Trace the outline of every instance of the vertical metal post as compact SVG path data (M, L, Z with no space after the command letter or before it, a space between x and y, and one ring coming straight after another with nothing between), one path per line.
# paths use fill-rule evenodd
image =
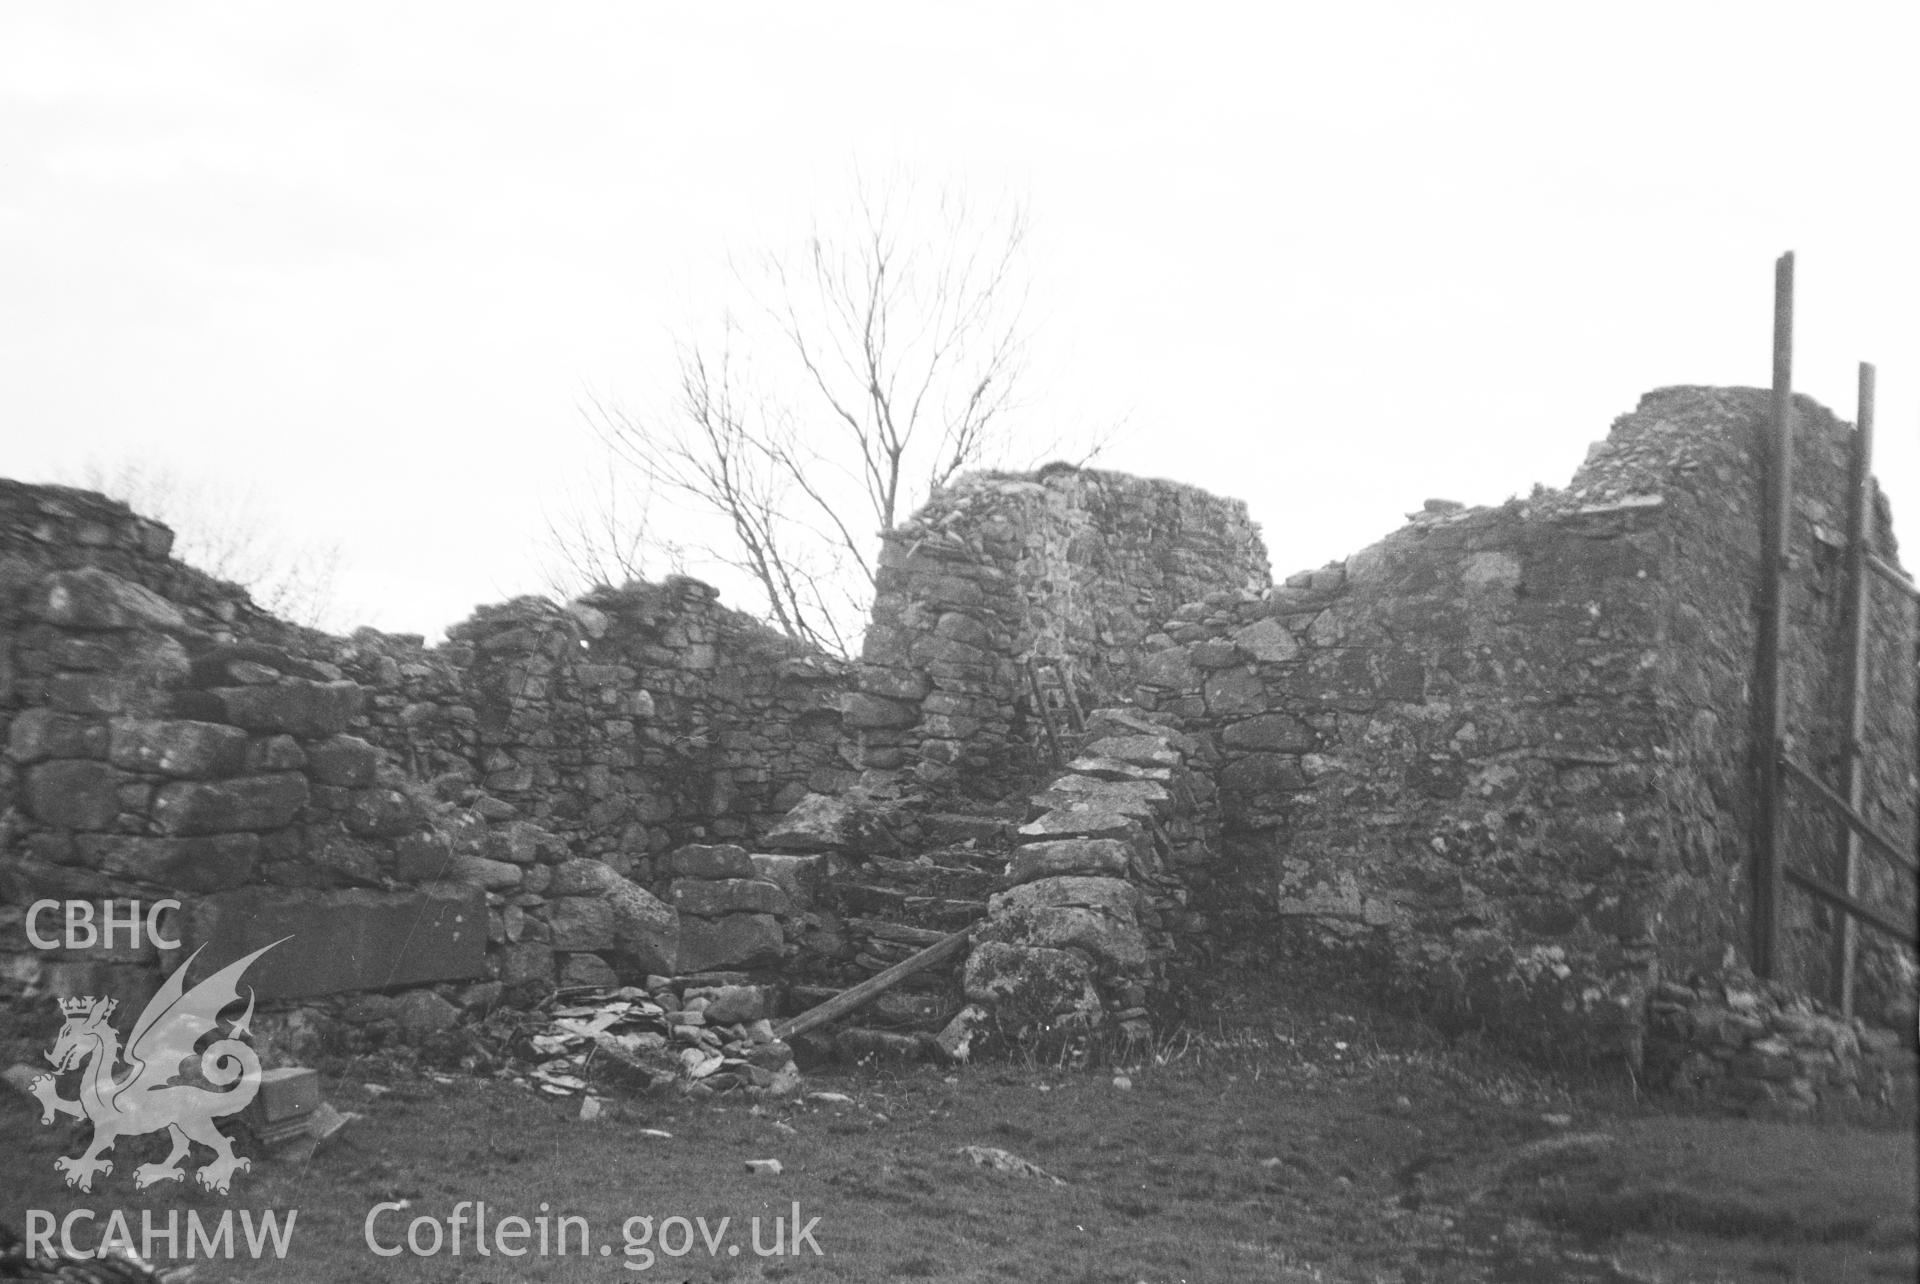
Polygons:
M1754 817L1752 955L1754 971L1763 978L1776 977L1782 883L1781 867L1783 714L1785 706L1780 659L1786 612L1785 577L1791 550L1793 437L1792 398L1793 252L1784 253L1776 263L1771 414L1762 529L1760 616L1758 624L1754 753L1756 769L1756 803Z
M1858 407L1851 459L1847 537L1847 641L1843 685L1849 718L1843 750L1841 792L1854 812L1862 813L1865 791L1864 746L1871 607L1868 556L1870 551L1875 397L1875 367L1862 361L1858 374ZM1833 940L1831 958L1836 1001L1844 1015L1853 1014L1857 924L1851 915L1841 914ZM1842 823L1843 867L1841 885L1849 896L1857 895L1861 839L1852 825Z

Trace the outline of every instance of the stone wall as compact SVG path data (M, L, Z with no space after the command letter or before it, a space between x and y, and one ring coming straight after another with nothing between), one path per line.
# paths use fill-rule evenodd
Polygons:
M1257 591L1269 582L1265 550L1242 502L1221 499L1191 487L1093 470L1052 467L1030 475L974 474L960 479L884 538L872 625L866 635L857 696L847 710L868 767L910 769L926 786L994 799L1033 781L1045 733L1029 689L1026 664L1037 662L1065 721L1068 702L1090 709L1125 694L1148 628L1178 605L1218 590Z
M343 651L342 666L373 687L368 734L449 798L534 822L566 839L582 855L626 854L644 877L649 856L681 842L748 837L763 830L809 791L836 792L857 776L842 749L840 702L848 685L846 665L792 642L739 612L721 607L711 586L681 577L596 591L564 607L536 597L483 608L450 630L446 645L429 649L362 630Z
M160 929L216 966L286 936L248 974L263 1000L298 1004L310 1019L433 1035L469 1007L552 988L715 968L774 969L798 949L785 939L796 909L738 848L683 848L689 839L751 834L812 788L834 788L852 777L839 752L843 666L800 650L715 601L712 589L689 579L603 591L563 609L530 598L479 611L440 648L364 630L349 640L292 628L256 610L243 591L169 560L170 532L93 493L0 481L0 943L7 976L37 991L138 994L178 960L145 941L29 948L27 912L37 901L90 902L95 922L172 898L186 907ZM701 851L734 852L747 871L706 870ZM59 934L64 908L35 919L38 932Z
M1748 748L1759 474L1756 453L1767 397L1746 390L1668 389L1649 395L1590 456L1570 488L1483 510L1434 501L1406 528L1341 565L1294 577L1262 603L1217 596L1179 609L1141 667L1141 699L1215 742L1223 859L1195 880L1198 905L1259 934L1278 916L1281 941L1312 955L1345 955L1389 987L1413 992L1445 1025L1485 1027L1545 1058L1585 1062L1637 1057L1645 997L1663 969L1683 976L1746 948ZM1812 695L1826 689L1834 557L1817 551L1842 504L1835 467L1846 429L1802 400L1800 525L1790 674L1803 750L1822 760ZM1873 720L1866 747L1877 823L1913 844L1914 698L1915 619L1910 605L1877 594ZM1912 953L1877 940L1863 946L1862 1013L1911 1023ZM1913 917L1911 882L1870 881L1872 896L1896 917ZM1889 560L1894 551L1883 508L1875 538ZM1800 903L1792 921L1810 932L1815 914ZM1818 869L1822 854L1805 846L1795 857Z

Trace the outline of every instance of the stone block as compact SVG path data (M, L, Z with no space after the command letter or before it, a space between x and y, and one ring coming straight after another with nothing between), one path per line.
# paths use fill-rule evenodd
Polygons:
M751 858L757 877L774 884L787 894L792 911L802 910L811 906L817 893L831 876L831 867L836 858L820 854L772 854L754 853Z
M250 968L244 980L263 1001L485 977L486 914L483 894L477 889L440 884L396 894L358 889L334 892L249 888L196 900L187 906L187 944L200 950L191 979L196 980L258 948L280 940Z
M1222 743L1229 748L1281 751L1291 753L1311 752L1317 747L1318 739L1312 727L1301 719L1285 713L1266 713L1228 725L1222 734Z
M670 890L670 901L681 913L707 918L716 918L736 912L782 915L791 913L791 902L786 893L775 884L757 879L702 880L682 878L674 881Z
M1097 1024L1103 1011L1090 966L1083 956L1068 950L987 941L974 946L963 973L966 998L994 1009L1002 1028L1011 1031L1048 1029L1058 1022Z
M1038 880L992 896L988 907L995 935L1014 943L1054 949L1076 949L1087 955L1103 971L1131 971L1145 967L1148 961L1145 937L1139 923L1140 893L1133 885L1114 878L1070 876Z
M209 705L218 713L215 719L258 732L283 732L306 737L332 735L344 731L352 718L361 711L364 693L358 683L345 680L322 682L300 679L287 679L270 686L245 686L181 693L177 704L187 716L198 716L190 711Z
M882 729L911 727L919 718L920 712L917 706L904 702L862 692L853 692L843 697L842 712L846 726L858 729Z
M44 824L75 830L104 830L112 828L121 809L119 788L130 780L124 773L106 763L89 760L59 760L38 764L25 772L27 811Z
M557 896L578 896L603 894L627 880L603 860L579 858L565 861L553 868L546 894Z
M627 880L605 893L614 913L614 950L646 973L671 976L680 970L681 922L678 912L638 885Z
M705 919L689 916L679 919L679 966L681 971L690 973L723 969L768 967L778 964L782 956L784 937L777 920L769 914L735 914L717 919Z
M688 988L681 997L688 1002L701 998L708 1000L703 1012L708 1025L749 1024L767 1017L770 1009L766 987L752 985L727 985L721 986Z
M1016 886L1046 878L1070 875L1083 875L1124 878L1129 867L1131 850L1128 843L1115 839L1071 838L1030 844L1014 852L1006 872L1008 886Z
M1266 711L1270 702L1264 685L1258 676L1244 668L1219 669L1208 676L1203 685L1203 693L1208 710L1216 717L1243 717Z
M463 853L455 853L451 858L445 877L450 881L472 885L492 891L503 891L519 887L525 877L521 866Z
M106 726L97 720L44 707L37 707L19 712L9 726L7 751L9 759L20 764L29 764L51 758L100 758L106 755L108 736Z
M309 799L307 778L296 773L273 773L212 782L176 782L161 787L155 795L152 811L153 821L163 834L188 836L252 830L257 831L282 828L292 823Z
M64 628L110 630L145 628L164 630L186 630L187 622L177 607L149 589L93 566L49 574L39 583L28 602L28 612L49 624Z
M1256 662L1280 662L1296 658L1301 650L1298 640L1280 621L1270 618L1254 622L1232 632L1229 636L1239 651Z
M308 762L306 753L292 736L283 733L252 738L247 747L244 770L250 773L303 770Z
M730 844L693 844L678 849L669 856L669 867L674 874L687 878L710 879L751 878L756 872L752 858L745 848Z
M125 835L90 837L85 842L97 845L97 861L89 859L88 863L108 873L180 891L211 892L231 889L250 881L263 849L259 834L237 833L184 838L161 838Z
M129 770L151 772L187 779L200 779L230 775L245 768L247 733L231 726L197 721L132 718L115 718L110 725L109 758L117 766Z
M598 954L589 952L561 953L559 984L563 987L610 987L618 985L619 979L613 967Z
M505 945L498 952L499 980L507 984L530 984L550 987L554 984L556 961L552 947L543 942L527 940Z
M615 940L613 908L609 902L598 897L562 896L550 901L546 908L552 943L556 949L564 951L598 951L612 948Z
M370 788L355 791L343 817L344 822L349 831L363 838L391 838L410 832L423 826L425 822L420 806L406 794L396 789Z
M1297 758L1291 756L1256 752L1232 762L1220 771L1218 780L1222 793L1260 798L1306 790L1310 784Z
M324 784L349 787L363 787L373 784L380 751L375 746L357 737L343 734L330 737L311 746L309 753L310 772L316 781Z

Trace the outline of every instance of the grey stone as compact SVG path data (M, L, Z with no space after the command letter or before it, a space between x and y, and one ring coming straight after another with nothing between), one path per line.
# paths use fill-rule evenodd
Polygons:
M1245 626L1233 632L1230 637L1239 650L1256 662L1280 662L1295 658L1302 649L1293 635L1279 620L1267 618Z
M485 977L486 914L481 891L441 884L397 894L360 890L313 892L250 888L197 899L187 904L187 946L205 949L196 961L192 980L198 980L255 949L280 941L249 968L244 981L262 1000L383 989L404 985Z
M358 737L342 734L330 737L311 746L309 752L311 776L319 783L348 787L363 787L373 783L380 753L375 746Z
M563 896L551 900L546 907L552 946L561 951L595 951L613 948L615 939L613 908L609 902L597 897Z
M683 878L675 880L670 889L670 901L681 913L713 918L737 912L785 915L791 911L791 903L785 892L774 884L757 879L700 880Z
M1014 942L1046 948L1081 950L1103 970L1138 970L1148 962L1145 938L1139 923L1140 893L1133 885L1114 878L1070 876L1037 880L991 897L988 911L997 934Z
M677 849L669 856L669 867L674 874L684 877L706 879L751 878L756 872L752 858L745 848L730 844L694 844Z
M318 682L302 679L286 679L272 686L247 686L182 693L179 702L182 711L196 717L190 710L210 702L219 715L215 718L252 731L283 732L304 736L330 735L344 731L352 717L360 712L364 696L363 688L351 681Z
M95 720L43 707L21 710L13 719L8 732L8 755L15 763L28 764L50 758L96 758L105 756L108 739L107 729Z
M1078 874L1124 878L1130 862L1130 847L1126 842L1115 839L1071 838L1030 844L1014 852L1006 873L1008 885L1015 886L1045 878Z
M705 919L689 916L680 919L680 967L683 972L697 972L728 968L755 968L775 965L781 960L784 938L778 922L771 914L734 914L718 919Z
M309 800L307 778L296 773L273 773L212 782L179 782L162 786L155 794L152 815L155 826L165 835L195 835L252 830L280 829L292 823Z
M234 833L186 838L162 838L122 835L102 836L98 867L106 872L181 891L212 892L230 889L250 881L263 848L259 834Z
M124 773L106 763L87 760L55 760L27 769L25 794L28 811L42 823L72 830L104 830L112 828L120 809L120 788L130 780Z
M1057 1023L1097 1025L1102 1009L1089 964L1082 956L1069 950L987 941L975 946L964 968L964 988L967 999L992 1009L1002 1028L1012 1033L1049 1029Z
M117 718L110 725L109 759L116 765L129 770L152 772L182 778L204 778L231 774L245 768L247 733L231 726L197 721Z
M88 567L52 573L43 579L28 603L29 612L47 623L64 628L118 630L145 628L168 630L186 630L187 622L177 607L150 590L98 568Z
M633 882L624 882L605 893L614 913L615 950L644 972L672 976L680 970L681 922L677 911Z
M460 1009L429 989L420 989L398 996L392 1006L392 1015L399 1027L401 1035L409 1042L417 1043L450 1029L458 1022Z

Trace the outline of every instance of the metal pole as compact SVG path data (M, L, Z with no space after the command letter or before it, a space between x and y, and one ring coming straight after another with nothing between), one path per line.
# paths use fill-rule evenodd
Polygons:
M1863 758L1866 721L1866 686L1871 607L1868 557L1872 510L1872 462L1875 402L1875 367L1862 361L1858 371L1858 407L1849 478L1847 647L1843 683L1849 718L1843 750L1841 792L1856 815L1864 809L1865 777ZM1836 998L1843 1015L1853 1015L1855 963L1858 947L1856 922L1850 914L1840 914L1831 956ZM1857 896L1861 838L1852 825L1841 823L1844 844L1841 887L1849 897Z
M1762 978L1776 977L1782 883L1780 852L1784 694L1780 671L1780 649L1785 630L1785 578L1791 547L1793 436L1792 413L1792 346L1794 254L1788 251L1776 262L1771 419L1765 488L1757 660L1755 737L1756 803L1754 820L1752 953L1754 971Z

